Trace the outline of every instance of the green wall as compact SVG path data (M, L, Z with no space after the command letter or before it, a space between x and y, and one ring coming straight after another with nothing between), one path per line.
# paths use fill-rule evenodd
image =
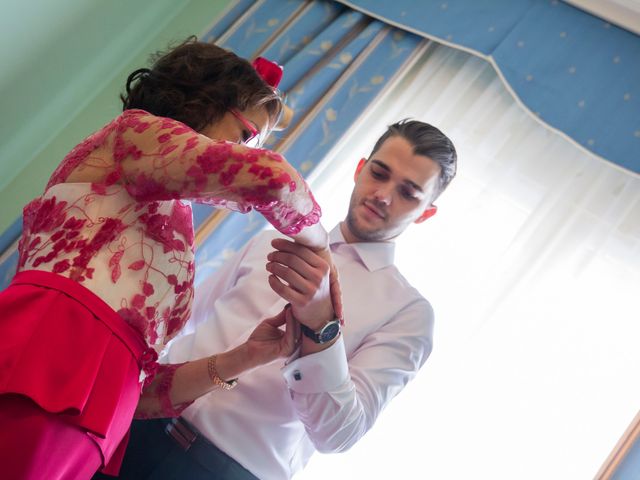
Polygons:
M132 70L147 65L148 55L192 34L203 35L232 0L12 0L4 7L0 27L0 170L0 234L19 217L24 204L42 192L48 177L69 150L87 135L98 129L122 110L118 95L123 90L126 77Z

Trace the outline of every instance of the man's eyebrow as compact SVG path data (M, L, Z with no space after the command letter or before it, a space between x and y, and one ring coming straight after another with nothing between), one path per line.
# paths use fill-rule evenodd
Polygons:
M386 164L379 160L374 159L370 161L373 163L374 163L381 168L382 168L388 172L392 171L391 170Z
M407 184L413 188L415 190L419 192L423 192L423 188L419 185L409 179L405 179L404 178L403 183ZM391 171L390 167L380 160L372 159L371 162L372 163L390 173Z

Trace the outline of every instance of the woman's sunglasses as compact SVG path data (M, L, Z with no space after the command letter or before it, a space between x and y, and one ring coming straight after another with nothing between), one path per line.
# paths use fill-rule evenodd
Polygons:
M243 139L242 143L252 148L259 148L263 145L267 135L260 131L236 109L230 109L230 113L232 113L243 125L249 133L247 137Z

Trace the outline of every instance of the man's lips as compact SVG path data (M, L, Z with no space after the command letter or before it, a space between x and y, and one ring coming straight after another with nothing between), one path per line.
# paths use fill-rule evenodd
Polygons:
M385 219L385 216L384 212L371 203L366 201L364 203L363 201L363 206L374 215L378 217L383 220Z

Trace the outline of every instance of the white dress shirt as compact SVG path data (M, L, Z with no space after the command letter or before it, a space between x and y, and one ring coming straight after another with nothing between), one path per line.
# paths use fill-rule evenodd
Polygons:
M341 452L351 447L372 427L380 411L412 379L428 357L432 349L433 312L429 303L410 285L393 264L394 242L378 242L346 244L338 225L330 233L331 251L338 270L343 296L345 324L339 339L329 349L303 357L275 361L241 376L235 389L227 391L218 390L199 398L182 415L213 443L262 480L280 480L290 478L307 463L313 452ZM225 351L244 342L259 321L280 311L286 303L272 291L267 282L266 255L273 250L269 243L278 232L262 232L219 270L196 287L192 320L196 331L175 340L169 349L169 361L173 363L190 360Z

